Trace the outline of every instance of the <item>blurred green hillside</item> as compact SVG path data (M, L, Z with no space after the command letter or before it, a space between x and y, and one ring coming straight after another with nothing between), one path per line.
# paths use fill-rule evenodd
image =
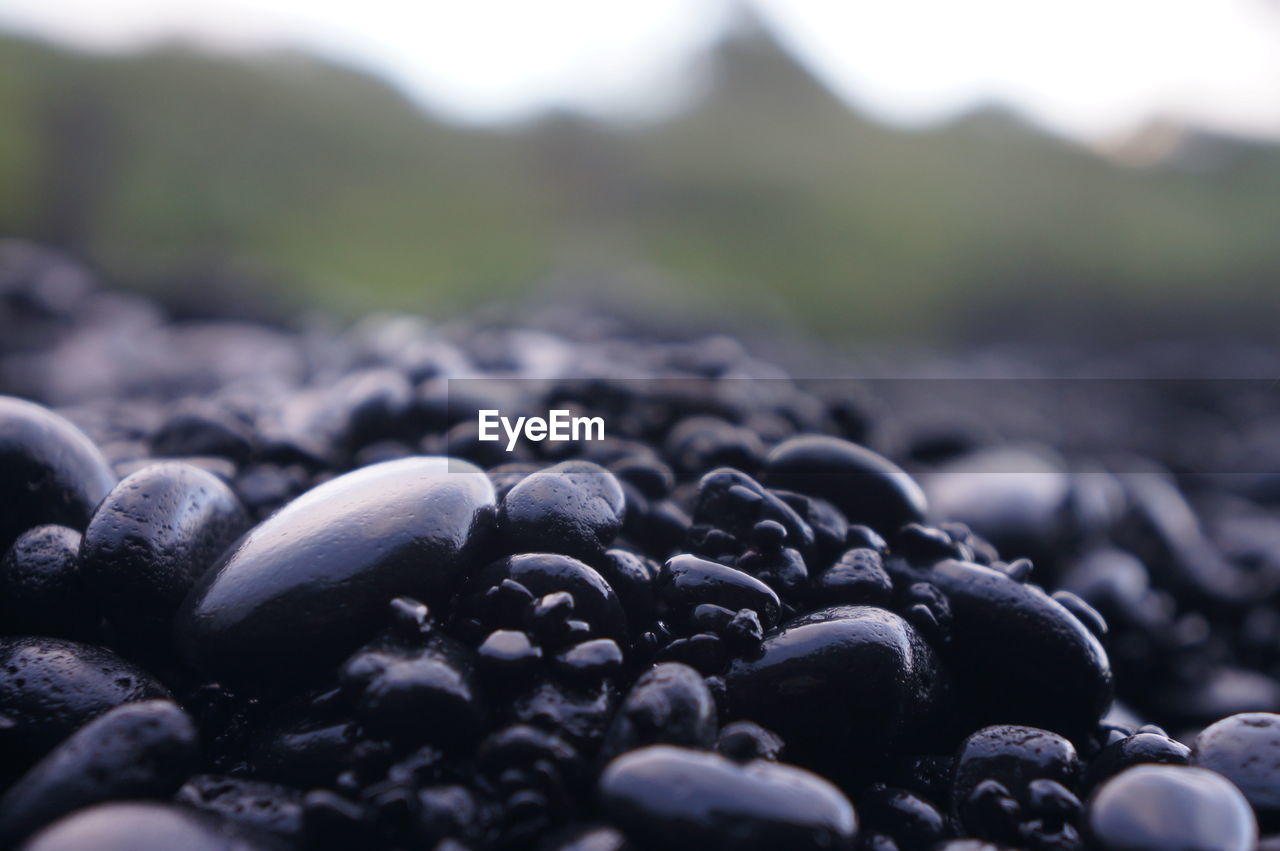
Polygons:
M118 283L166 291L175 298L257 297L268 291L286 307L310 305L352 313L386 306L442 313L541 298L547 281L564 281L555 298L597 287L628 300L658 302L675 314L779 319L844 342L914 334L936 338L1004 333L1011 320L1030 332L1144 328L1148 323L1205 325L1268 321L1280 299L1280 149L1206 141L1209 164L1126 168L992 111L925 133L889 129L849 111L767 39L735 38L719 47L707 96L688 111L662 123L622 128L561 115L513 128L475 129L439 122L373 77L293 54L230 60L172 48L124 58L82 55L11 37L0 43L0 232L56 242L90 257Z

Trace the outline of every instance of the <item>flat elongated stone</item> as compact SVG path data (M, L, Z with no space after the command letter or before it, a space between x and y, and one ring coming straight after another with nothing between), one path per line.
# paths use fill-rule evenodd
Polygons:
M442 457L415 457L374 465L334 479L301 496L249 532L196 584L177 615L176 626L179 645L191 664L209 673L244 685L261 678L288 677L331 666L372 635L385 618L390 599L404 595L435 602L448 596L465 577L476 551L491 530L495 508L492 487L486 475L468 463Z

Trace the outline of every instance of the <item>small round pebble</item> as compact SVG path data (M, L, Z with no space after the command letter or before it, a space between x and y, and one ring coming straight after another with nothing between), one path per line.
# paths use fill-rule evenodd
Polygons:
M1256 712L1236 714L1214 723L1201 732L1194 744L1192 764L1215 771L1224 776L1240 789L1253 808L1263 828L1269 831L1280 829L1280 714Z

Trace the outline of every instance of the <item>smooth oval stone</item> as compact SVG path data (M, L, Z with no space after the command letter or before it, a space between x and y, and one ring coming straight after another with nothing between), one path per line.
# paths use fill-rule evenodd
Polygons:
M169 639L174 613L201 574L248 528L249 519L237 496L221 479L199 468L177 461L146 466L125 478L107 495L90 520L80 551L81 572L96 593L106 618L119 631L130 636Z
M1218 721L1201 732L1195 742L1192 759L1193 764L1216 772L1224 776L1238 787L1252 806L1262 826L1271 833L1280 827L1280 714L1258 712L1237 714Z
M933 650L910 624L892 612L871 606L836 606L795 617L764 637L758 657L735 659L725 677L729 700L736 715L750 718L781 734L793 759L804 763L857 768L858 757L882 752L901 736L922 726L938 704L943 685Z
M91 721L62 742L11 786L0 800L0 842L7 846L60 817L79 808L109 800L164 797L175 791L195 768L199 755L198 734L190 717L172 701L157 700L120 706Z
M11 770L21 771L60 741L94 718L121 704L170 697L168 691L144 671L103 648L62 639L42 637L0 637L0 715L6 722L0 738L0 747Z
M689 611L700 604L712 604L734 611L746 608L756 612L766 627L776 624L782 604L775 591L762 581L741 570L684 553L668 560L660 570L657 583L659 599L671 609Z
M105 458L87 436L66 419L39 405L12 397L0 396L0 504L5 508L0 514L0 552L7 551L21 533L37 525L52 523L83 531L95 506L111 490L116 480Z
M100 620L99 611L81 575L78 554L82 535L68 527L50 524L34 527L21 534L0 562L0 622L7 633L41 635L80 639L94 637Z
M817 775L789 765L763 761L740 764L713 753L658 744L624 754L608 764L599 781L600 800L607 814L635 841L650 846L677 849L851 849L858 829L854 808L839 790Z
M953 616L952 639L945 651L949 668L972 719L977 726L1002 723L1025 724L1059 731L1073 738L1087 734L1106 711L1113 697L1112 675L1107 654L1093 633L1064 607L1038 587L1016 581L1003 572L968 562L945 560L926 570L907 568L897 559L888 562L896 584L922 581L933 584L946 596Z
M514 486L502 501L499 512L499 535L506 552L551 552L591 560L603 554L622 526L625 504L623 489L611 472L593 463L584 461L568 461L531 474Z
M601 749L601 760L606 761L622 753L647 745L667 744L709 749L715 743L717 728L717 709L715 700L702 676L694 669L683 664L671 662L656 665L639 677L617 711Z
M285 847L266 836L208 814L173 805L149 802L117 802L98 805L75 812L44 829L22 847L23 851L179 851L269 851Z
M190 663L212 675L240 684L310 673L338 662L376 631L386 616L388 602L399 595L435 602L447 597L465 577L477 550L486 542L495 510L492 487L487 477L472 464L442 457L414 457L370 466L339 477L309 491L254 528L200 578L178 612L176 625L178 644Z
M1251 851L1257 842L1257 824L1244 795L1228 780L1216 773L1199 768L1159 765L1140 765L1127 770L1104 783L1089 802L1087 817L1088 829L1098 847L1104 851Z
M924 521L928 504L923 491L909 475L884 457L862 446L834 437L808 435L793 438L783 442L770 453L765 465L764 482L768 487L794 491L824 499L836 506L851 524L865 524L884 534L890 534L905 524Z
M587 622L592 628L592 635L603 635L622 640L626 634L626 618L620 602L612 587L594 568L570 556L552 553L527 553L500 558L478 571L470 585L464 603L474 607L483 604L482 596L485 591L509 579L524 587L536 597L563 592L571 593L573 600L573 617Z

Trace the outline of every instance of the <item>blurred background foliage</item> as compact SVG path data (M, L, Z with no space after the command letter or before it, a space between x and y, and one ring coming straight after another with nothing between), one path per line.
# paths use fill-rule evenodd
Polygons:
M0 41L0 231L68 247L99 266L114 283L158 292L183 309L291 310L314 307L350 315L387 307L443 315L499 304L511 313L563 299L607 300L640 314L714 322L763 321L844 344L883 339L952 340L998 336L1182 334L1198 331L1269 332L1280 297L1280 150L1153 127L1115 157L1042 133L1006 113L988 109L928 131L891 129L849 110L760 31L728 38L712 55L707 90L689 109L656 122L618 125L563 114L500 128L460 127L435 118L374 77L301 55L279 53L232 60L176 47L123 56L82 54L11 36Z

